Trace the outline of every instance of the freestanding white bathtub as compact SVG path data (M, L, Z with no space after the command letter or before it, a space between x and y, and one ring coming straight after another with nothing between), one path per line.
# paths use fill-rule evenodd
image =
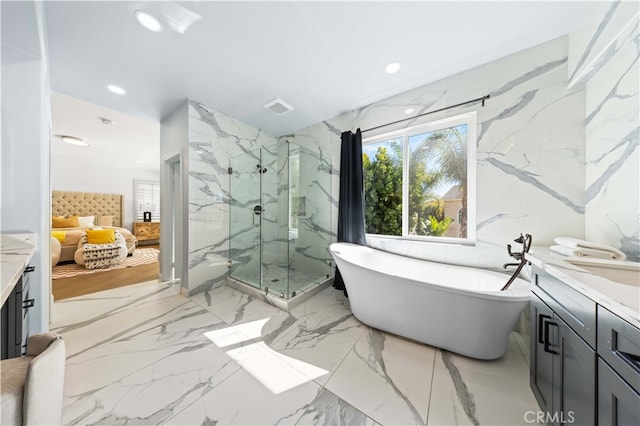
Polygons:
M381 251L368 247L345 243L335 243L330 245L330 251L344 279L352 312L357 319L370 326L467 356L480 359L497 359L507 351L509 335L522 310L529 302L530 286L527 281L517 278L507 291L499 291L508 279L508 275L485 270L419 260Z

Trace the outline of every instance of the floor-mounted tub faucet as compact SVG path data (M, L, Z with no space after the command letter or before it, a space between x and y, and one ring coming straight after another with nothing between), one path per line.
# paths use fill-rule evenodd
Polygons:
M503 287L501 291L507 290L519 274L524 266L528 262L525 257L525 254L528 253L532 242L532 236L529 234L520 234L520 236L514 240L514 242L522 244L522 250L519 252L513 252L511 244L507 244L507 250L509 255L519 261L519 263L507 263L503 265L504 270L505 269L510 266L518 266L508 281Z

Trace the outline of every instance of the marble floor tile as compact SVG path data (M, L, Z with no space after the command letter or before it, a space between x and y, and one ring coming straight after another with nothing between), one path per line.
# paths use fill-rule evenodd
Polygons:
M301 417L305 413L310 402L314 400L322 388L312 381L308 381L296 387L276 394L247 371L240 370L217 386L197 401L169 420L166 424L173 425L295 425Z
M160 283L156 280L113 289L74 298L53 302L52 315L52 328L59 332L65 332L82 327L98 319L114 315L124 310L128 310L135 306L139 306L165 298L174 296L179 293L179 289Z
M353 349L325 385L327 389L379 423L387 425L409 425L426 423L429 404L430 390L436 350L432 347L420 344L380 331L369 329L360 338Z
M301 416L296 425L338 425L361 426L379 426L379 424L352 406L325 389L322 389L313 401L306 406Z
M321 385L325 384L331 375L338 367L368 327L360 323L344 305L342 301L336 299L333 288L328 288L293 309L288 317L281 321L279 316L264 328L269 347L281 353L326 370L328 374L313 378ZM280 329L275 333L271 329L276 323Z
M144 424L149 425L162 423L203 396L240 369L239 365L217 347L206 337L202 336L200 340L193 341L175 352L134 373L100 389L90 395L83 395L65 398L63 421L66 425L123 424Z
M529 388L526 350L520 334L511 334L507 355L497 361L478 361L446 352L370 328L354 319L343 293L327 288L287 313L226 286L217 287L190 300L166 285L150 282L54 303L54 330L64 336L68 348L63 411L64 424L74 425L95 424L263 425L267 424L310 425L490 424L495 425L524 424L524 411L538 409Z
M523 336L519 333L513 332L512 335L513 338L517 344L519 349L525 360L528 365L530 362L529 345L525 338L527 338L530 336Z
M524 416L526 411L539 409L529 386L529 370L526 362L519 350L509 350L501 359L489 361L477 360L439 350L436 359L432 386L428 425L527 425Z
M291 310L292 314L298 317L300 317L326 310L331 310L331 314L345 314L343 313L351 314L349 306L348 298L345 297L342 290L337 290L330 286L329 286L316 295L297 306Z
M65 379L65 396L87 395L188 346L193 342L202 340L204 332L227 325L222 321L183 296L175 295L145 304L132 306L115 314L97 317L92 323L80 318L83 327L75 328L70 325L53 330L63 335L68 349Z
M272 348L294 360L302 361L327 371L327 374L310 376L321 385L325 383L364 331L366 327L359 323L345 305L346 297L329 287L287 313L281 310L232 288L220 286L204 294L194 296L196 301L232 325L242 325L263 322L259 340L253 334L252 339L262 341Z
M222 284L207 291L192 295L191 299L220 318L228 324L234 324L272 317L282 311L277 308L240 291Z

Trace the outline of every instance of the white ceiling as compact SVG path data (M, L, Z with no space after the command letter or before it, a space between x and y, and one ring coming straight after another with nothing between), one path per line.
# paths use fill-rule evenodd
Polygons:
M90 157L109 163L117 169L127 168L155 172L159 172L160 154L160 126L158 122L141 118L65 95L54 92L51 95L52 132L54 136L52 142L52 152L54 161L63 157L75 159L80 159ZM89 142L90 147L79 147L62 142L61 135L78 137ZM98 118L107 118L112 121L112 125L106 125ZM57 166L53 164L54 174Z
M46 3L52 90L157 123L188 97L277 136L283 135L390 96L488 62L568 33L586 5L581 2L536 1L532 2L497 1L347 2L242 2L186 1L182 2L57 1ZM139 25L134 17L135 10L145 10L159 17L164 26L163 32L153 33ZM292 112L279 117L263 108L263 104L279 96L295 108ZM382 69L393 60L403 64L397 75L386 75ZM123 97L106 90L107 84L117 84L128 91ZM170 27L187 27L183 34Z

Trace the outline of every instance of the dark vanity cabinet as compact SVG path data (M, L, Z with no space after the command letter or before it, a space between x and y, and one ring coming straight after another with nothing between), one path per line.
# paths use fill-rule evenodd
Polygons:
M34 267L31 266L26 268L2 307L0 322L1 326L0 353L0 359L19 357L26 354L26 343L29 333L30 308L34 306L34 300L31 295L30 288L30 272L34 272Z
M541 271L535 271L533 278L533 292L531 304L531 345L530 378L531 387L548 424L557 425L568 423L587 425L595 425L596 411L594 402L596 394L595 373L596 363L595 340L595 326L596 308L595 303L549 275Z
M571 424L580 425L640 425L640 330L558 279L535 267L532 276L532 291L530 324L531 332L530 386L549 425Z
M533 295L530 305L531 346L530 369L530 385L539 405L543 411L551 411L553 404L553 366L554 354L549 347L550 341L553 337L551 327L554 315L553 311L547 306L537 297Z
M640 330L601 306L598 306L598 353L599 357L597 374L598 380L598 425L640 425Z

